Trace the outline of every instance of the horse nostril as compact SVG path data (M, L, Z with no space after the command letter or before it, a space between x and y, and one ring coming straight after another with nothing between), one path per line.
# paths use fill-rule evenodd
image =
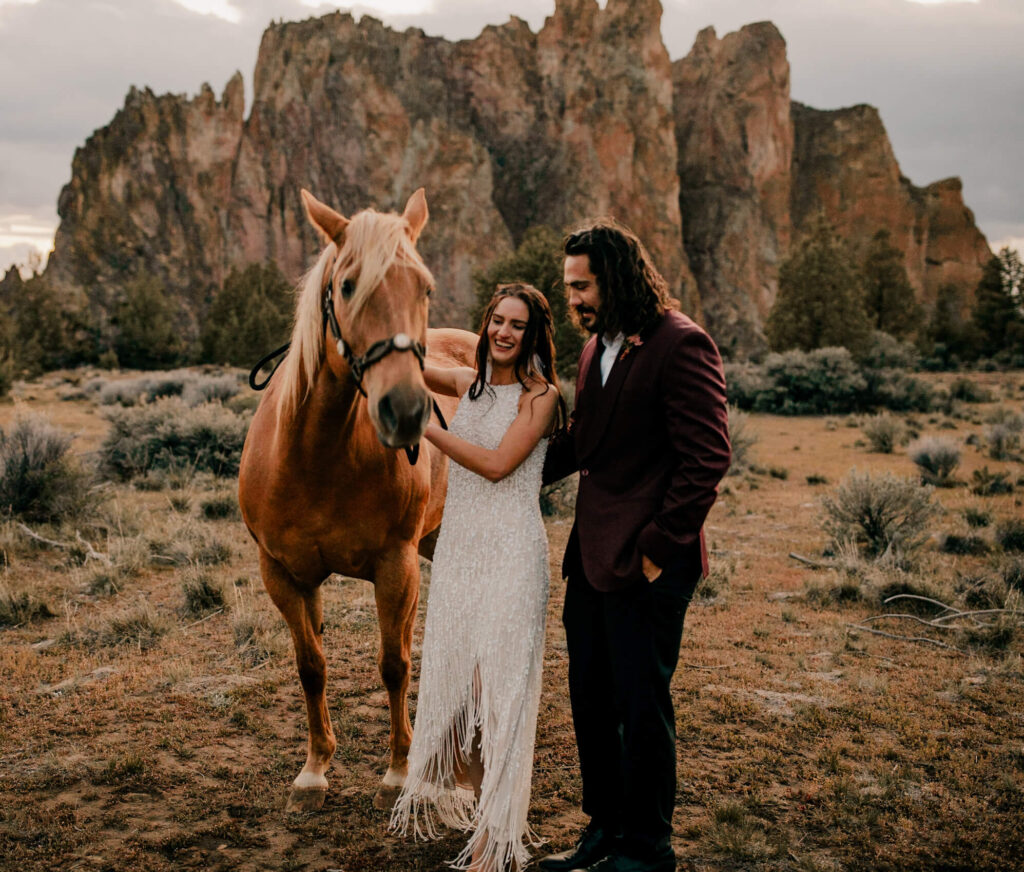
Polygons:
M381 424L387 431L395 431L397 424L397 420L390 393L384 395L378 404L378 417Z
M383 396L378 403L378 419L381 431L391 439L413 442L418 440L427 422L430 407L428 396L425 391L416 391L408 388L396 387Z

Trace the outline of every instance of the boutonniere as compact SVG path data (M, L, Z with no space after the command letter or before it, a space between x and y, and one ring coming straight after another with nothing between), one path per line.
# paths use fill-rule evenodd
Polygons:
M625 338L618 359L621 360L625 358L633 348L638 348L643 345L643 341L638 333Z

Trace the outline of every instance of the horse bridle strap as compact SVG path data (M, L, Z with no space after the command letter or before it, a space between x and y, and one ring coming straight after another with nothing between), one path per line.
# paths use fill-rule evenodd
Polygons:
M325 325L329 328L336 343L337 349L349 366L357 387L364 397L367 395L362 383L365 372L373 365L386 357L393 352L411 352L416 358L422 371L425 365L425 349L422 344L403 333L373 343L362 356L355 356L343 337L333 309L333 279L328 284L325 292L323 308Z
M323 307L323 317L325 328L329 328L336 343L337 350L348 364L357 388L363 396L368 397L362 383L364 374L372 366L393 352L410 352L417 358L421 371L424 369L426 352L423 345L403 332L372 344L363 355L357 357L343 338L333 307L333 279L329 279L324 296ZM411 465L415 465L418 459L420 447L418 443L404 449ZM443 430L449 429L436 399L432 399L433 409Z
M333 308L333 283L329 281L324 298L323 313L325 328L329 328L336 342L338 351L348 363L357 387L364 397L368 396L362 385L362 378L368 368L393 352L409 351L416 357L422 371L425 365L425 351L424 346L403 333L376 342L360 357L354 356L343 338ZM289 342L262 358L249 373L249 384L254 391L261 391L266 388L290 347ZM257 381L258 374L266 364L279 357L283 357L262 382ZM448 425L436 400L432 398L433 411L442 429L447 430ZM419 444L404 449L411 465L415 465L419 455Z

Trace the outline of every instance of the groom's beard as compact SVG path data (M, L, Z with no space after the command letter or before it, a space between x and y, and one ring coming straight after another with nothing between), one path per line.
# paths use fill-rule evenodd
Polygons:
M594 334L599 334L603 332L603 321L598 310L586 305L579 305L574 308L578 323L589 333Z

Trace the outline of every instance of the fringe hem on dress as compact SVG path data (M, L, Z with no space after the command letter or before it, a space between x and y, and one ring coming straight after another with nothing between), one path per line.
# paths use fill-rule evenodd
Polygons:
M517 870L525 868L532 859L528 847L537 848L545 843L525 821L525 811L516 813L521 795L500 771L491 771L490 765L501 771L511 749L497 747L493 719L485 716L482 710L489 707L481 697L479 681L475 679L466 703L438 736L434 730L434 749L422 764L411 766L405 784L392 812L389 829L405 836L411 830L416 840L433 840L443 837L440 824L472 834L462 851L447 865L456 870L469 870L474 864L474 854L486 840L484 852L476 861L478 868L508 870L515 862ZM471 789L455 785L455 760L469 758L473 740L479 730L480 751L485 773L481 799L478 805ZM515 737L527 725L523 723L527 711L521 710L511 730L505 730L505 738ZM493 784L504 782L502 796L494 796ZM417 731L428 727L420 722L421 711L417 716ZM521 826L515 825L521 816Z

